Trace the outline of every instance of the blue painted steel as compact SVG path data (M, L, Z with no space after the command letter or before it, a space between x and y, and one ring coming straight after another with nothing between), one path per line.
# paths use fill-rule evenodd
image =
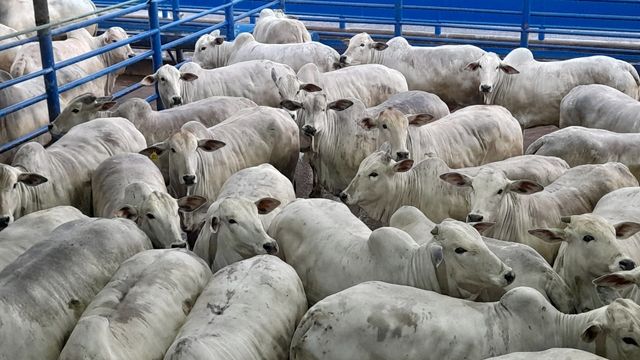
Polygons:
M395 0L395 17L394 32L395 36L402 36L402 22L403 4L403 0Z
M154 72L160 68L163 64L162 51L162 45L161 36L159 31L156 31L151 34L152 62L153 70ZM149 30L158 29L160 26L158 15L158 9L157 0L149 0L148 15L149 13ZM157 102L158 109L164 109L164 104L161 102ZM157 82L155 86L157 91Z
M47 102L49 118L54 119L60 112L60 106L56 73L53 71L49 71L44 74L44 82L47 95ZM50 28L44 27L37 32L41 57L41 61L43 69L49 69L53 68L55 63L53 50L52 39ZM50 23L47 0L33 0L34 12L36 27Z
M180 19L180 0L172 0L171 4L172 6L172 20L174 21ZM183 52L180 48L175 50L176 54L176 62L182 62L183 60Z
M531 7L530 0L523 0L522 20L521 27L520 43L520 47L528 47L529 43L529 27L530 15Z
M235 1L232 1L229 6L225 9L225 15L226 35L226 39L227 41L231 41L235 39L234 16L234 6L233 6Z

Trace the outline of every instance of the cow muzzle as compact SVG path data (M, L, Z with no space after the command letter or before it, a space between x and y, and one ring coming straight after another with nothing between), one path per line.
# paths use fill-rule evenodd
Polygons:
M339 59L339 63L342 65L347 65L348 63L348 57L345 55L341 55Z
M624 259L618 262L619 268L623 271L627 271L632 270L634 269L636 265L633 260L629 259Z
M182 105L182 98L179 96L175 96L173 97L172 98L172 106L178 106Z
M272 242L268 242L264 244L263 243L263 248L266 252L267 254L272 255L276 255L278 252L278 246L276 242L274 241Z
M1 230L7 227L11 222L11 218L8 216L2 216L4 217L0 217L0 230Z
M194 185L196 182L196 176L194 175L184 175L183 178L184 184L188 186Z
M345 191L341 191L339 195L340 200L344 203L347 204L349 200L349 196Z
M492 90L492 86L490 85L489 85L484 84L480 85L480 91L483 93L490 93Z
M313 136L316 134L317 130L313 126L309 125L304 125L302 128L303 133L308 136Z
M504 276L505 282L506 280L506 285L510 285L515 280L516 276L516 274L512 271L508 271Z
M170 248L185 248L187 247L187 243L185 242L179 242L175 243L172 243L170 246Z
M483 220L483 216L481 215L471 213L467 215L466 222L471 223L476 222L480 222Z
M405 151L398 151L400 152L396 152L396 161L399 161L404 160L409 158L409 152Z

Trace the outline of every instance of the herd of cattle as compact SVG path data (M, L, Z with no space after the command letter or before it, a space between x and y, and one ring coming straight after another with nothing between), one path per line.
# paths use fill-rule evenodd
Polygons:
M263 10L254 31L227 42L217 31L199 38L191 61L178 68L167 64L140 82L155 87L167 110L155 111L144 99L132 98L118 104L111 99L117 72L60 95L64 109L44 136L3 155L0 175L0 359L266 359L270 360L367 359L640 359L640 250L640 77L631 64L604 56L538 63L527 48L515 49L503 59L472 45L413 47L401 36L382 44L364 33L352 37L343 55L312 39L302 23L277 11ZM53 44L57 62L126 38L126 31L112 27L96 37L87 29L76 30ZM42 102L1 119L0 143L6 142L48 124L46 103ZM33 43L0 55L0 78L4 81L41 69L39 47ZM128 45L58 71L59 84L69 83L124 60L133 53ZM0 91L0 109L43 92L42 80L37 78ZM296 167L307 162L313 171L312 197L295 199ZM552 124L561 127L523 149L523 128ZM373 231L353 213L359 211L383 225Z

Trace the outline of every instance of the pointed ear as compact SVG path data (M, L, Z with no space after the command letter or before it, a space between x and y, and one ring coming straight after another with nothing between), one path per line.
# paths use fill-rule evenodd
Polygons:
M615 232L618 239L626 239L632 236L637 233L640 229L640 224L635 222L622 222L614 225Z
M388 46L386 43L380 42L374 42L369 44L369 48L372 48L378 51L380 51L384 50L388 48Z
M527 195L542 191L545 188L535 182L527 180L516 180L511 182L509 186L509 190L523 195Z
M489 229L495 225L495 223L493 222L478 222L471 225L481 234Z
M512 66L502 63L499 65L499 67L504 73L509 74L517 74L520 72Z
M371 130L377 127L372 118L368 117L365 118L364 118L359 121L359 125L363 128L367 130Z
M198 76L192 73L184 72L186 73L181 73L180 78L182 80L188 82L194 81L194 80L198 79Z
M156 83L156 78L155 74L151 74L144 77L140 82L143 86L150 86Z
M207 201L205 197L194 195L186 196L179 199L177 201L180 211L188 212L192 212L198 209L204 205Z
M135 221L138 219L138 215L137 211L134 206L126 205L121 208L115 211L113 215L116 217L125 218L130 220Z
M354 104L352 101L345 99L339 99L328 104L326 108L337 111L342 111L347 109L353 105Z
M424 113L426 114L420 114L408 115L407 117L409 124L409 125L418 126L422 126L432 122L436 120L434 118L432 115L428 114Z
M114 107L117 103L118 102L112 101L108 101L110 102L106 102L99 104L98 105L98 109L102 111L105 111L110 109Z
M621 289L631 285L637 284L638 280L633 275L630 271L622 271L618 272L604 275L597 278L592 281L594 285L598 286L607 287L618 289Z
M443 248L439 245L435 244L431 244L429 248L430 253L432 262L436 267L440 266L443 260Z
M220 223L220 221L218 217L213 217L211 220L211 229L212 233L217 233L219 229Z
M565 240L565 233L563 229L532 229L527 231L528 233L546 242L551 243L557 243Z
M210 139L204 139L198 141L198 147L203 150L207 152L211 152L219 149L227 145L225 143L221 141Z
M29 186L35 186L39 185L48 181L49 180L45 177L41 175L34 173L22 173L18 175L17 180L22 183Z
M258 210L258 213L262 215L270 213L272 211L280 205L282 203L278 200L273 198L266 197L256 201L255 203Z
M217 29L213 31L208 34L213 37L220 37L220 31L221 30Z
M474 71L478 69L480 66L479 61L475 61L470 63L465 66L464 70L470 71Z
M440 175L440 179L453 185L458 186L471 186L472 180L472 178L464 174L463 174L456 172L448 172L450 173L445 173Z
M582 342L583 341L589 343L593 342L603 331L604 330L602 324L598 322L592 322L585 330L581 335Z
M302 108L302 103L296 101L290 100L282 100L280 104L281 107L291 111L295 111Z
M410 159L406 159L395 163L393 166L393 170L396 172L404 172L409 171L412 167L414 163L414 161Z
M148 157L151 157L154 152L157 156L163 153L168 148L168 144L165 142L160 142L162 143L157 143L139 152L139 153Z
M275 84L276 83L277 83L278 78L277 74L274 67L273 69L272 67L271 72L271 77Z
M310 83L306 83L300 85L299 89L308 92L317 92L322 91L322 88L314 84Z

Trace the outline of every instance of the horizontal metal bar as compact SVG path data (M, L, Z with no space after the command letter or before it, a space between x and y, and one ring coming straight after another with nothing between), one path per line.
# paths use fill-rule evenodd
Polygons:
M226 25L226 21L221 22L203 29L176 40L170 42L162 45L162 50L165 50L173 48L190 41L194 39L198 39L201 36L209 33L214 30L222 28Z
M210 9L201 13L196 14L176 21L160 27L160 30L165 30L172 27L189 22L193 21L194 20L218 11L225 9L230 6L230 4L226 4L224 5L218 6Z
M34 131L15 139L7 143L0 145L0 153L3 153L11 149L29 141L35 138L48 132L48 126L44 126Z
M576 19L586 19L609 20L633 21L640 22L640 17L636 16L607 15L603 14L589 14L573 13L551 12L541 12L533 11L529 14L533 17L535 16L544 17L554 17Z
M276 5L280 3L280 0L275 0L261 6L245 12L240 14L241 15L234 16L234 23L239 20L243 19L259 12L266 8Z
M369 3L338 2L328 1L303 0L305 1L295 0L287 0L286 4L312 5L332 6L345 7L370 8L394 9L395 5L393 4Z
M438 11L461 12L482 13L491 14L514 15L521 15L522 11L508 10L485 9L479 8L464 8L456 7L436 6L414 5L403 5L403 9L408 10L417 10Z
M46 92L37 96L20 102L15 104L13 104L0 110L0 118L17 111L32 105L41 101L46 100L47 97ZM42 89L44 92L44 85Z
M46 68L48 69L39 70L35 72L10 80L0 83L0 90L7 88L16 84L24 82L51 72L54 71L50 68Z

